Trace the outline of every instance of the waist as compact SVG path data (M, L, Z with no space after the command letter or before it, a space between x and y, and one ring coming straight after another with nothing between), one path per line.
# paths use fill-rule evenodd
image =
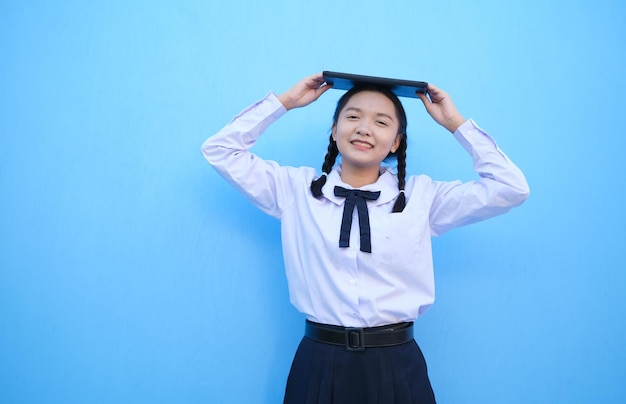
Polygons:
M397 346L413 340L413 322L408 322L368 328L345 327L315 323L307 320L305 328L305 337L320 342L334 345L343 346L349 351L362 351L366 348Z

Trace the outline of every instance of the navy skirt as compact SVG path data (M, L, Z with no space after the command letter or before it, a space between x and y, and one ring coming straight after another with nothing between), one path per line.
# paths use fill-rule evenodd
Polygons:
M435 403L433 391L428 377L425 359L417 343L413 340L405 344L389 347L367 348L363 351L347 351L344 347L314 341L304 336L296 353L287 382L284 404L408 404L428 404Z

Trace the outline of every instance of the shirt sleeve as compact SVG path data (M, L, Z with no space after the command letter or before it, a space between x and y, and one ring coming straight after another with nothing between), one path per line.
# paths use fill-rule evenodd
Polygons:
M472 157L474 168L480 179L463 183L459 181L436 183L435 193L430 213L431 231L433 235L440 235L453 228L477 222L506 212L524 202L529 195L529 187L525 177L521 171L499 148L492 137L484 131L472 120L467 120L453 135Z
M217 172L256 206L266 213L276 218L280 218L283 206L288 203L285 198L291 198L291 193L286 191L288 179L288 169L279 166L276 162L262 159L249 151L270 124L274 122L287 111L274 94L270 93L264 98L244 110L233 118L231 122L217 133L206 140L201 147L202 154Z

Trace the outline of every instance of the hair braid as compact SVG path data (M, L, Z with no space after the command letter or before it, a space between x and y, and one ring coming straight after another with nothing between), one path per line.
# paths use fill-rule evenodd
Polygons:
M397 156L397 166L398 188L400 192L396 201L393 208L392 212L396 213L398 212L402 212L405 207L406 203L406 199L404 189L405 189L406 165L406 154L407 144L406 135L403 135L399 146L396 152Z
M318 198L322 196L322 189L326 182L327 174L329 174L333 167L335 163L337 157L339 153L336 142L332 139L332 133L329 138L329 143L322 167L322 175L318 178L312 181L310 187L312 193L314 197Z

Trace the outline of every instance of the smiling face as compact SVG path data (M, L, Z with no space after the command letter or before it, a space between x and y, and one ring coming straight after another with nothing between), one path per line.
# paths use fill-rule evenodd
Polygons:
M394 104L386 95L375 91L361 91L352 96L338 114L336 121L332 128L332 135L342 156L342 178L344 173L352 175L369 176L375 182L382 162L389 154L396 152L403 134L399 133L399 121Z

